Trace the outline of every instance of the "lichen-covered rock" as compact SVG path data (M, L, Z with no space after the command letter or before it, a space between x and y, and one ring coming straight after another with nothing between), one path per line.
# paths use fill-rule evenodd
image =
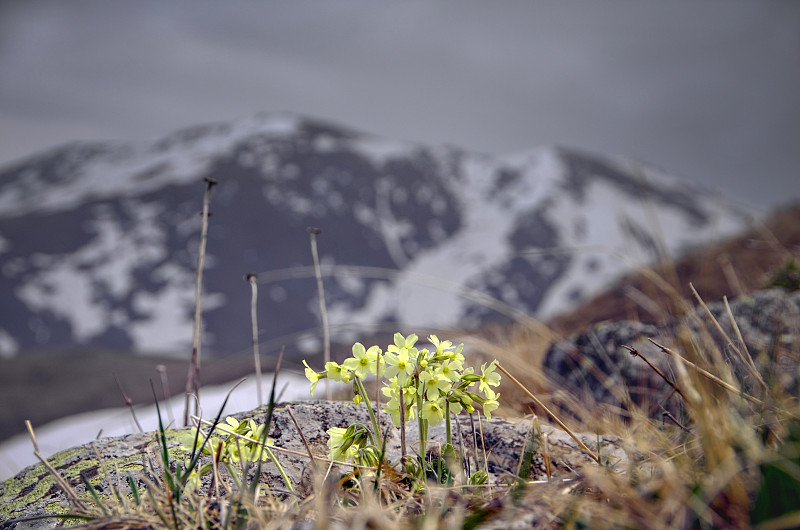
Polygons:
M459 415L457 424L453 425L453 442L456 447L462 447L475 469L488 468L490 482L497 483L512 480L516 474L525 441L535 424L541 434L547 437L547 451L553 477L563 476L585 465L596 465L567 433L545 424L540 425L531 417L518 419L494 418L490 421ZM365 407L348 403L317 401L301 401L279 404L274 411L270 434L274 441L274 451L297 493L303 496L311 492L309 459L306 447L288 412L292 411L312 452L322 457L328 454L326 430L331 427L344 427L356 422L370 424ZM86 493L80 478L81 472L101 495L110 500L111 484L119 484L125 495L129 494L125 481L129 474L142 484L141 477L158 474L158 446L154 432L104 439L56 454L48 460L77 493L85 498ZM0 486L0 519L7 521L39 514L64 514L70 507L68 498L41 463L27 468ZM626 457L620 440L616 436L578 435L584 444L597 451L598 440L603 463L612 467L624 465ZM387 455L391 462L400 459L400 434L384 413L381 417L382 427L388 429ZM261 482L277 490L285 490L286 486L276 466L268 461L262 471ZM187 456L177 440L184 431L170 430L168 434L168 445L171 461L183 461ZM541 448L533 456L530 479L540 479L546 476L544 457ZM434 449L444 443L445 433L443 424L431 427L429 448ZM59 519L16 524L16 528L53 528ZM264 421L265 409L232 415L238 419L251 418L260 423ZM412 426L407 434L410 452L416 445L417 431Z
M703 308L699 307L689 315L658 325L627 321L598 323L580 334L552 345L545 356L544 372L558 385L597 402L625 407L624 391L628 392L632 401L638 404L650 404L655 411L673 391L641 358L632 356L627 346L635 349L665 373L671 374L671 360L647 339L651 338L661 344L684 351L682 340L689 334L700 343L702 349L717 348L748 388L754 385L731 346L719 332ZM752 293L729 302L731 311L749 353L758 359L765 371L764 377L780 384L789 392L797 393L800 344L800 291L792 293L776 288ZM707 303L710 311L735 346L742 349L723 302Z

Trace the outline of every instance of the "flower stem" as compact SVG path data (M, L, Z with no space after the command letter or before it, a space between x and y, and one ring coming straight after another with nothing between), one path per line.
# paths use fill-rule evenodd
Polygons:
M419 430L419 438L420 456L424 467L426 453L427 431L427 421L422 417L423 403L423 398L419 390L419 381L418 378L415 382L417 401L417 411Z
M404 390L401 385L399 390L400 418L400 423L401 445L401 460L404 460L406 456L406 436L405 427L406 419L405 415Z
M451 438L451 427L450 406L450 402L445 398L445 406L446 428L446 443L452 445Z
M353 375L360 394L364 401L370 416L370 417L375 434L375 439L382 443L382 433L378 425L377 420L371 406L371 404L366 391L360 379L357 375Z

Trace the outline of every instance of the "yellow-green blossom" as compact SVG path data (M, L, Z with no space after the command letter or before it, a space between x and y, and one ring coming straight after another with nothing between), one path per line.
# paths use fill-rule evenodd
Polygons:
M303 359L303 363L305 366L305 376L311 383L310 392L313 397L314 393L319 380L325 377L325 374L321 374L316 372L308 366L307 362Z
M350 379L350 372L344 367L335 362L330 361L325 364L326 374L331 380L345 383L349 383Z
M493 398L488 399L483 402L483 410L485 417L486 415L487 420L491 420L491 412L495 410L499 407L499 403L496 398L499 398L500 394L496 394Z
M345 435L348 429L339 427L333 427L326 430L329 436L328 445L331 451L331 460L344 461L354 458L357 453L357 448L353 446L352 439L347 439Z
M422 385L421 390L423 397L427 397L429 399L438 399L440 392L445 393L452 385L452 381L447 378L443 375L437 373L433 374L428 371L420 373L419 380Z
M424 404L420 413L421 417L429 422L430 425L435 425L444 419L445 412L443 406L439 400L427 400Z
M370 347L367 351L360 342L356 342L352 349L353 357L349 358L344 361L343 366L355 374L360 378L363 379L370 373L374 375L377 374L378 362L378 358L381 352L380 348L376 345ZM381 357L381 372L383 372L385 361Z
M385 356L386 366L384 375L388 378L392 378L396 377L398 384L403 385L409 376L414 373L414 365L409 355L410 351L405 348L398 348L397 351L391 351L391 345L389 350Z
M446 360L441 363L437 369L436 373L441 375L445 378L453 382L459 381L461 375L456 371L462 369L462 362L457 360Z
M481 368L481 373L479 385L479 391L483 391L488 397L490 393L494 394L488 386L498 386L501 378L500 374L495 373L494 371L496 367L496 361L492 361L487 368L486 363L483 364Z

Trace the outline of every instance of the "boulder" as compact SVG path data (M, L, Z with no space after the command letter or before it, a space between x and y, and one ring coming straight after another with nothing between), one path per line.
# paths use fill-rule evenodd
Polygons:
M546 444L539 443L532 457L530 480L564 477L586 465L597 465L567 433L537 420L534 416L516 419L495 417L490 421L462 415L458 417L452 428L454 446L463 448L473 470L485 468L488 472L488 481L495 484L514 481L525 443L533 430L535 439L540 442L546 437ZM47 460L84 501L91 504L81 480L81 473L107 501L113 504L111 484L118 484L125 495L131 494L126 482L129 475L142 485L145 477L155 478L160 474L159 449L155 432L103 439L58 453ZM304 496L312 491L311 468L308 450L322 457L328 454L326 430L332 427L345 427L356 422L370 424L366 407L347 402L300 401L276 405L269 434L274 440L274 451L298 495ZM45 514L62 514L70 511L70 500L42 464L28 467L0 486L0 520L6 521L4 528L54 528L60 519L52 518L14 524L12 520ZM603 464L612 468L623 467L628 460L618 437L578 434L585 445L600 453ZM391 462L400 459L400 436L387 414L381 414L382 427L388 430L387 455ZM261 482L271 489L285 492L286 486L276 466L269 461L263 465ZM189 430L168 430L168 451L172 461L184 461L188 456L178 440ZM439 424L429 429L429 449L434 450L445 442L445 425ZM237 419L252 418L260 424L264 421L266 411L262 408L233 415ZM413 426L406 432L410 453L416 446L417 430ZM289 413L290 409L302 431L302 438ZM546 472L545 455L550 463L550 478ZM348 470L334 468L333 473L342 473Z
M688 337L699 343L704 355L710 355L710 348L716 348L733 369L748 392L756 384L735 353L734 346L743 351L723 302L707 303L707 307L731 341L730 345L719 332L704 308L698 307L689 314L658 325L634 321L604 322L594 324L582 333L553 344L546 353L543 365L546 375L558 387L595 402L626 408L626 391L634 404L649 406L650 412L657 412L659 403L671 410L668 400L673 392L670 386L639 357L634 357L626 346L634 349L675 381L669 357L647 339L652 340L683 353ZM762 376L768 381L780 384L787 392L797 393L800 343L800 291L792 292L777 288L752 293L729 302L731 311L748 351L763 372Z

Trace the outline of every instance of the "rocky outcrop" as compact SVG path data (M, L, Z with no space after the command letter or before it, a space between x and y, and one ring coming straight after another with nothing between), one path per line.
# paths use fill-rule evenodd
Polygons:
M533 430L537 441L546 437L546 444L540 444L531 461L531 479L547 479L545 457L549 460L551 477L564 477L585 465L597 465L567 433L529 417L518 419L494 418L490 421L460 415L453 427L454 446L462 447L473 469L487 468L490 483L501 483L513 480L516 475L524 445ZM304 436L312 453L324 457L327 453L327 428L344 427L356 422L369 424L366 408L349 403L314 401L282 403L275 408L270 434L274 441L274 451L297 493L302 496L311 492L311 467ZM129 475L140 481L144 477L158 475L158 447L154 432L104 439L56 454L48 461L80 496L86 496L81 474L104 496L111 496L111 484L120 484L125 494L129 493L125 483ZM36 515L65 513L70 507L68 497L41 463L27 468L0 486L0 519L7 521ZM602 463L613 468L624 465L627 459L620 439L610 436L599 437L595 433L578 435L584 444L600 454ZM391 462L400 458L400 436L384 413L381 419L382 426L388 429L387 455ZM286 486L275 464L265 463L261 478L262 483L277 490L285 490ZM173 461L182 461L187 457L178 440L183 431L170 430L168 434L169 455ZM431 428L429 448L435 448L444 442L445 435L443 423ZM18 523L15 528L52 528L58 519L46 519L34 522ZM264 421L265 409L235 414L236 419L251 418L260 423ZM418 438L413 426L407 434L410 448ZM303 432L302 438L289 413L290 409Z
M626 391L634 403L650 405L655 412L659 404L666 405L672 390L640 357L634 357L626 346L633 348L667 374L672 374L671 360L647 339L651 338L660 344L683 351L690 337L707 354L710 348L716 348L731 366L747 389L755 384L734 352L734 347L742 348L723 302L706 304L732 343L723 338L704 309L699 306L693 313L660 325L629 321L597 323L582 333L552 345L545 356L544 371L556 385L596 402L625 407ZM792 293L783 289L775 288L756 292L729 302L731 312L749 352L764 372L763 377L782 386L789 392L797 393L800 344L800 291Z

